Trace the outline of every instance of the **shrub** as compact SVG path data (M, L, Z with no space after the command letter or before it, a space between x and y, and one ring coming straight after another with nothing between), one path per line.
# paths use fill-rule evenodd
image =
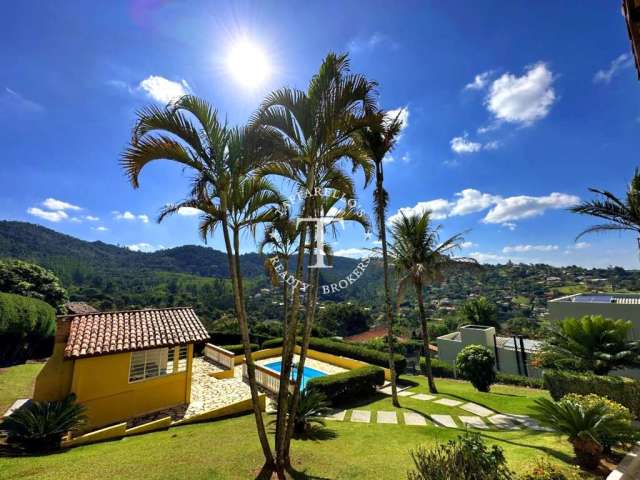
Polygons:
M309 343L309 348L321 352L347 357L385 368L388 368L388 353L368 348L358 344L353 344L336 340L312 337ZM393 356L397 375L402 374L406 368L406 358L401 355L397 354ZM276 338L264 342L262 346L263 349L279 347L282 346L283 338ZM297 338L297 343L301 343L301 338Z
M545 389L543 378L535 378L512 374L497 372L496 377L496 383L519 386L538 389Z
M5 292L42 300L57 309L58 313L66 313L63 304L68 301L67 293L61 285L59 279L50 271L38 265L18 260L11 260L7 261L0 261L0 292Z
M62 400L49 402L32 402L22 407L6 418L0 424L0 430L6 434L8 445L31 452L40 452L58 449L64 434L75 431L84 423L84 407L75 402L75 394L71 394Z
M1 349L0 362L15 361L20 361L29 357L33 348L55 333L56 322L55 311L52 307L43 301L9 293L0 293L0 344L7 346Z
M623 377L607 376L600 376L588 373L578 373L566 371L545 370L543 377L544 383L554 400L558 400L570 393L585 395L592 393L612 400L628 408L636 419L640 416L640 381Z
M528 472L517 478L520 480L578 480L580 479L579 473L574 471L573 473L566 474L555 465L543 458L538 458L535 463L534 467ZM578 468L574 466L573 468Z
M502 448L495 445L488 449L478 433L468 432L445 444L440 444L430 449L421 447L410 453L416 469L408 473L408 480L509 480L513 478L512 472L508 469Z
M494 358L492 353L486 348L479 345L468 345L459 352L456 358L456 368L457 372L461 377L470 381L476 389L482 392L489 392L491 385L496 381L496 374L494 370Z
M314 378L308 381L305 389L317 392L325 396L332 404L337 405L355 399L353 398L364 397L373 394L376 390L376 386L384 384L384 370L376 366L366 366L337 374Z
M244 346L241 344L236 344L232 345L224 345L220 347L231 352L235 354L236 355L240 355L244 354ZM258 350L259 348L260 347L256 344L251 343L250 346L252 352Z
M602 444L605 453L610 453L613 447L622 444L628 445L633 443L638 437L632 433L631 428L632 417L629 409L618 403L603 397L594 394L582 395L572 393L563 397L561 401L569 401L580 405L587 410L594 407L602 407L606 413L619 418L627 424L630 428L610 433L601 431L598 441Z
M453 366L443 361L436 358L431 358L431 364L432 372L435 377L446 378L455 378L455 372ZM424 374L426 366L425 367L426 362L424 357L420 357L420 369Z

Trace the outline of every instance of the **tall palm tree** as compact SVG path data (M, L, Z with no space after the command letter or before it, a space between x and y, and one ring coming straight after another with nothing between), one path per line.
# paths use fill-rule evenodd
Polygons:
M172 161L189 168L194 174L192 190L186 200L165 207L160 214L159 221L185 207L197 208L203 212L200 224L200 234L204 240L220 228L223 234L233 289L235 310L242 337L258 434L265 458L265 467L273 469L274 459L268 440L258 400L259 393L255 379L255 366L251 353L240 261L240 236L243 231L255 232L256 224L273 220L273 213L268 207L280 203L282 199L270 181L252 174L259 165L286 150L277 137L264 129L256 128L230 128L220 122L216 112L206 101L193 96L185 96L165 108L149 106L139 111L130 144L121 156L121 163L133 187L138 188L141 171L149 164L158 160Z
M371 168L363 151L353 140L354 133L368 123L367 111L372 111L375 105L373 94L374 84L362 76L350 73L348 56L330 53L324 60L317 74L313 76L306 91L283 87L268 95L251 122L276 133L295 152L284 162L273 162L261 170L263 175L277 175L290 181L294 187L304 198L301 213L302 218L319 218L322 214L322 199L324 189L329 189L346 198L355 198L355 189L352 179L344 170L344 164L350 162L353 171L360 168L364 171L366 182L370 178ZM292 418L299 398L299 381L295 386L292 398L288 401L286 380L290 374L300 309L300 285L296 283L293 288L286 336L284 342L281 381L278 396L278 415L276 427L276 461L280 470L290 466L289 447L294 424L286 419ZM305 312L303 323L303 334L298 371L300 376L304 366L311 328L314 318L319 275L318 269L308 269L309 288L305 293ZM294 276L298 279L302 279L305 245L315 245L317 232L314 224L304 222L300 226L300 235L303 240L299 245Z
M394 323L389 282L388 267L388 248L386 234L386 214L388 203L388 194L384 187L383 163L385 158L394 148L402 127L402 122L400 118L401 112L394 118L388 118L388 114L380 110L370 114L371 118L370 124L357 133L357 140L365 151L375 167L375 175L376 187L374 191L374 204L378 237L381 242L383 265L383 272L385 303L385 312L388 331L387 335L389 358L389 367L391 374L392 400L393 406L400 407L397 392L397 382L394 358L394 336L393 329Z
M389 252L398 275L397 299L399 303L407 287L413 286L417 297L422 334L426 365L425 371L428 381L430 392L437 393L437 389L435 384L431 367L430 339L425 310L423 290L426 284L442 281L446 273L453 269L469 267L476 264L475 260L464 258L456 258L451 255L455 250L459 249L463 240L462 234L457 234L440 243L439 238L440 226L434 227L431 222L430 211L407 216L403 212L391 224L392 245Z
M636 169L633 177L627 189L626 198L622 199L618 198L611 192L594 188L588 189L592 192L598 195L598 198L590 201L583 202L571 208L572 212L596 217L607 221L608 223L598 224L588 228L579 234L576 240L587 234L591 233L611 231L633 231L637 236L637 245L640 251L640 170Z

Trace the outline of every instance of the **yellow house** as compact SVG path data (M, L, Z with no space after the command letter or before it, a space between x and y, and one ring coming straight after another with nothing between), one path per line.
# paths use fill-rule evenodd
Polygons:
M33 398L38 401L48 401L61 399L71 392L75 393L78 402L87 408L88 428L95 428L127 420L169 408L190 403L191 392L191 373L194 342L208 340L207 330L190 307L109 312L101 312L62 316L58 317L54 351L36 379Z

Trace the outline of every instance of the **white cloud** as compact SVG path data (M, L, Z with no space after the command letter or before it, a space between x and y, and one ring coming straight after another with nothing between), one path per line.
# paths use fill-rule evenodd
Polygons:
M461 137L459 136L453 138L450 143L451 150L458 154L472 153L480 151L482 148L482 144L477 142L473 142L467 139L467 134L465 134Z
M90 215L85 215L84 218L85 220L95 222L100 220L99 217L94 216Z
M509 73L504 74L493 82L486 100L487 109L499 120L524 125L529 125L547 116L556 98L555 92L552 86L554 79L552 72L548 69L545 63L541 62L527 68L525 74L519 77Z
M475 189L465 189L455 194L456 200L453 204L453 208L449 212L449 216L456 216L465 215L487 209L493 204L500 200L500 197L485 193L483 193Z
M395 162L395 158L394 156L390 154L386 154L384 158L383 159L383 163L393 163Z
M478 246L479 245L470 241L465 241L460 244L460 247L463 249L473 248Z
M372 256L372 251L362 248L346 248L348 249L336 250L334 253L335 256L346 257L351 258L358 259L370 256Z
M201 212L197 208L189 207L180 207L182 208L178 209L177 214L181 216L189 216L187 217L199 215Z
M481 264L485 263L494 264L502 264L507 263L510 259L502 255L492 253L484 252L471 252L468 256L477 260Z
M502 253L515 253L538 252L548 252L560 250L558 245L526 245L519 245L507 246L502 249Z
M79 217L72 217L70 220L71 222L76 223L82 223L82 219Z
M371 51L379 47L384 46L391 49L396 49L399 47L398 43L394 41L388 36L379 32L375 32L368 37L359 37L351 40L348 45L348 50L353 53L359 53L365 51Z
M103 226L99 226L95 228L95 230L101 232L105 232L109 230L107 227Z
M161 245L155 246L151 244L143 242L134 244L128 245L127 244L127 248L132 251L139 252L143 252L147 253L152 252L165 248Z
M151 75L139 83L139 88L143 90L153 99L164 104L169 103L191 92L191 90L188 84L184 79L179 82L172 81L160 76Z
M461 216L490 209L482 221L488 224L499 224L511 230L516 228L514 221L542 215L546 210L567 208L579 202L579 197L563 193L555 192L545 196L522 196L503 197L482 192L478 190L469 188L456 193L453 202L442 198L418 203L413 207L403 207L395 214L389 217L389 223L400 217L400 212L408 216L430 210L434 219L442 219L453 216Z
M9 87L5 87L4 91L0 91L0 106L4 109L9 109L15 112L34 113L38 113L44 111L44 107L38 103L32 100L26 98L10 88Z
M573 247L576 249L583 249L590 248L591 246L591 244L583 241L584 242L577 242Z
M76 211L81 210L81 207L59 200L52 198L48 198L41 204L45 207L50 210L72 210Z
M483 220L484 223L493 223L502 224L541 215L548 209L558 209L567 208L576 204L581 200L577 196L554 192L549 195L537 197L523 195L504 198L499 198Z
M484 89L487 85L489 81L490 76L492 75L492 71L486 71L475 76L473 81L464 86L466 90L480 90Z
M150 218L145 214L140 214L136 215L129 211L122 212L116 211L111 212L114 214L116 220L123 220L132 221L139 220L144 223L148 223Z
M410 114L408 106L403 106L405 107L401 107L387 111L385 115L385 120L389 122L398 118L401 125L401 132L409 126L409 118Z
M67 213L63 211L46 211L41 209L37 207L32 207L27 210L27 213L34 216L53 222L59 222L68 219L69 217Z
M402 208L395 214L389 217L388 222L390 224L400 219L403 212L405 216L411 216L417 214L421 214L428 210L431 214L431 219L442 219L447 218L452 206L451 202L444 199L437 199L425 202L420 202L413 207L406 207Z
M625 52L610 62L608 69L601 69L596 72L593 78L594 83L602 83L606 84L610 83L614 76L616 76L619 72L632 66L634 62L632 56L626 53Z

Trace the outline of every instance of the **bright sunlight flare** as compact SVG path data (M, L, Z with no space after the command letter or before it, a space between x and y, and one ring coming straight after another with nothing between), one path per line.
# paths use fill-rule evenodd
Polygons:
M271 66L264 50L257 45L248 40L242 39L232 46L227 56L227 66L230 72L237 81L247 88L255 88L262 84L267 80L271 73Z

